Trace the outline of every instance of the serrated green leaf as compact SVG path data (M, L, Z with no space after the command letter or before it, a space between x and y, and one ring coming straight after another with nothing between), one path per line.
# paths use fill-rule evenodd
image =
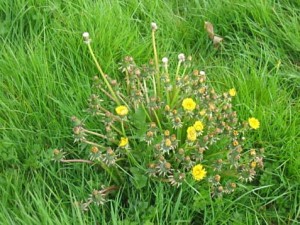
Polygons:
M138 107L135 112L132 116L132 119L134 127L136 127L136 131L135 135L139 137L140 137L146 133L147 127L145 126L146 122L146 114L143 108L142 107Z
M130 170L133 176L133 178L131 178L131 181L134 186L138 189L140 189L146 186L147 184L148 177L143 174L145 173L138 168L134 167L133 167L131 168L130 169Z

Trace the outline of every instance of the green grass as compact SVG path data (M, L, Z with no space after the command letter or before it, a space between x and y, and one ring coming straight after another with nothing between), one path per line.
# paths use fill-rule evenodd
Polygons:
M18 1L0 1L1 24L0 29L0 139L0 224L299 224L300 212L300 162L300 60L300 2L291 0L273 1L269 0L235 1L231 0L193 1L136 1L83 1L16 0ZM145 63L152 57L150 27L152 20L158 24L159 55L175 59L180 52L193 55L196 66L206 71L213 86L223 91L234 86L237 90L236 109L243 120L254 114L261 122L261 129L250 137L255 145L266 147L265 169L252 186L243 186L234 194L217 200L204 197L208 190L199 190L203 197L196 195L187 184L177 189L162 184L152 183L140 190L134 190L129 182L112 196L111 200L103 207L92 207L89 212L83 213L73 206L74 202L86 199L93 188L97 188L106 178L99 170L83 165L58 165L51 161L51 148L62 148L74 155L83 155L81 148L73 143L70 119L72 115L85 117L86 100L92 91L90 87L91 79L97 72L85 46L80 37L85 30L90 32L95 50L105 72L119 79L118 64L125 55L132 55L139 63ZM214 50L203 28L204 20L214 23L216 33L225 38L222 48Z

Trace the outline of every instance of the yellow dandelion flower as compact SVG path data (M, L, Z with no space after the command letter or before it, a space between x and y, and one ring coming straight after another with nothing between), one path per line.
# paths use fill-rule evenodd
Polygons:
M193 177L196 181L200 181L201 180L205 178L203 177L206 177L207 172L204 167L200 164L195 165L192 169L192 173Z
M260 127L260 123L259 120L255 119L257 118L251 117L253 118L249 118L248 121L249 124L251 128L256 129L258 129Z
M236 89L235 88L231 88L229 91L229 95L233 97L236 96Z
M191 98L185 98L182 103L183 108L187 111L192 111L196 108L196 104L194 100Z
M194 127L196 131L202 131L204 128L204 126L202 122L200 121L196 121L193 126Z
M188 127L187 132L187 139L190 141L195 141L197 137L196 129L192 126L190 127Z
M119 143L119 147L124 147L128 145L128 138L124 137L121 137L121 139Z
M122 105L117 107L116 106L115 110L118 115L122 116L126 116L128 113L128 108L126 106Z

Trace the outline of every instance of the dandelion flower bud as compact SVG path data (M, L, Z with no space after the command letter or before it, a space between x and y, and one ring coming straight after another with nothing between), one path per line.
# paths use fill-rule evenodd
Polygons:
M54 149L53 152L54 155L56 155L60 154L60 150L56 149Z
M181 62L184 62L185 60L185 55L182 53L181 52L178 56L178 60Z
M165 146L170 147L172 144L171 140L168 138L165 140Z
M157 24L153 22L152 21L151 26L153 31L156 31L158 28Z
M218 192L221 192L219 193L223 192L224 188L221 186L220 186L217 188Z
M216 182L220 182L221 176L217 174L217 175L214 176L214 179Z
M112 148L108 147L110 148L107 148L107 154L112 155L114 154L114 150L113 152Z
M171 164L168 162L167 161L164 165L166 169L170 169L171 168Z
M169 130L165 130L164 132L164 136L168 137L169 135L170 137L170 131Z
M94 145L91 149L91 152L94 153L95 153L99 152L99 149L95 146Z
M254 149L250 149L250 155L252 156L256 156L256 150Z
M182 155L184 154L184 149L182 148L181 147L178 151L179 154Z
M90 37L89 33L88 32L84 32L82 36L83 36L84 42L87 44L89 44L91 40Z
M165 58L162 58L162 62L165 64L169 63L168 62L168 58L167 57L163 57Z
M168 112L170 111L170 106L168 105L165 106L165 111Z
M155 122L151 122L150 125L151 128L156 128L157 127Z

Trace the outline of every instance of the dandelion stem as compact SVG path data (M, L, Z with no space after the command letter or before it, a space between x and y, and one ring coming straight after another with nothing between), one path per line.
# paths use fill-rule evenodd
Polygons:
M125 129L124 128L124 121L122 119L121 123L121 127L123 136L126 137Z
M119 188L119 187L114 185L112 186L110 186L102 190L101 191L105 194L106 194L112 191L120 189Z
M93 164L94 162L89 160L79 159L71 159L65 160L67 159L61 159L60 162L65 163L82 163Z
M152 33L152 41L154 56L156 72L155 75L155 81L157 82L155 82L157 89L157 94L160 98L161 97L160 94L160 77L159 70L158 57L156 45L155 36L155 31L153 28Z
M127 91L127 95L130 96L130 83L128 70L126 68L125 72L126 76Z
M154 75L155 76L154 74L152 78L153 87L154 95L157 96L156 83Z
M162 127L158 116L155 110L153 110L153 113L158 123L158 125L160 129L161 133L162 131Z
M166 79L169 80L169 79L168 65L166 62L164 65ZM169 106L170 102L170 92L167 88L167 90L165 90L167 99L167 103ZM171 81L167 81L169 82Z
M177 67L176 71L175 78L178 76L181 64L181 61L179 61Z
M105 83L112 95L115 102L119 105L120 105L120 103L114 91L108 81L101 67L96 58L90 43L87 44L91 55L96 65L96 66L100 73Z
M126 174L132 178L134 177L120 166L118 164L114 164Z
M147 117L148 117L149 121L152 122L151 116L149 114L144 105L143 103L142 106L142 107L144 111L145 112Z
M182 74L182 78L184 76L186 71L188 67L186 66L185 66Z
M104 146L98 144L87 140L82 140L83 143L90 144L90 145L102 148L104 148Z
M174 93L172 97L171 106L172 107L174 106L173 103L174 105L177 100L177 97L180 91L180 87L179 89L176 85L176 82L174 85ZM181 65L181 61L179 60L176 71L175 78L175 83L178 76Z
M144 91L146 97L146 101L148 105L149 103L149 99L147 86L146 81L147 80L143 79Z
M123 134L122 131L119 130L119 129L112 125L110 125L113 129L121 135Z
M200 192L197 190L190 184L185 180L185 183L193 190L198 194L201 196L202 196Z
M173 103L177 101L177 98L180 91L180 87L179 89L175 89L175 92L173 98ZM183 71L182 76L183 77L186 71L187 67L188 66L185 66ZM179 73L179 69L176 73L176 78L178 75L177 73ZM178 66L180 64L179 62Z
M115 175L111 169L104 163L100 161L100 164L102 168L106 171L117 184L120 184L124 182L121 175L120 175L119 171L115 168L115 170L114 170L117 174Z
M114 101L115 101L112 95L111 95L106 91L102 88L100 88L101 92L102 92L109 98Z
M83 132L91 134L105 139L108 138L104 135L100 134L99 133L88 130L87 130L83 128Z

